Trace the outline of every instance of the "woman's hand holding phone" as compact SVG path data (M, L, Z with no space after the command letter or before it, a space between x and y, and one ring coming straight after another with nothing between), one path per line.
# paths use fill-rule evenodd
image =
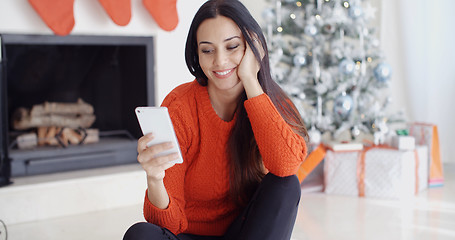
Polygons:
M137 146L138 155L137 159L140 164L145 171L149 180L156 181L162 181L165 175L165 170L175 165L176 161L179 157L178 153L172 153L165 155L159 154L165 151L177 147L171 142L166 142L155 144L156 145L146 146L154 139L153 133L149 133L138 140L138 148Z

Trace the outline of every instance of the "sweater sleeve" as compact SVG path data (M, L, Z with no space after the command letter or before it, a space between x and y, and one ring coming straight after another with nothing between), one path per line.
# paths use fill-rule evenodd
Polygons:
M163 102L162 106L167 106L169 111L182 153L184 162L181 164L177 164L165 171L164 183L170 199L169 205L167 209L160 209L154 206L149 200L146 193L144 201L144 216L147 222L153 223L159 226L166 228L177 235L187 229L188 223L185 213L184 180L186 169L189 164L189 160L187 156L187 150L189 145L191 133L190 132L191 129L188 124L189 117L185 115L184 109L177 103L173 102L173 96L169 94Z
M285 121L274 105L269 97L265 93L247 100L244 104L250 120L255 138L265 166L271 173L281 177L293 175L297 173L299 167L304 160L307 154L307 150L306 143L303 137L293 131L291 127Z

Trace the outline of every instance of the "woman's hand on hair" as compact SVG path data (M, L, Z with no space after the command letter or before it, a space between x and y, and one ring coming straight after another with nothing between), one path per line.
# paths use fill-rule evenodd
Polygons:
M259 95L263 93L263 90L259 83L257 75L260 69L260 63L256 58L249 44L245 42L246 47L245 48L245 52L243 57L238 67L238 76L243 83L248 99ZM253 43L255 47L259 51L261 59L264 57L264 50L258 38L256 37L252 37Z

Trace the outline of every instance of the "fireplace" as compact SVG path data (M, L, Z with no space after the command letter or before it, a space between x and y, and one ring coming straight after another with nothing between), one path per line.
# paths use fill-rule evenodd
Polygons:
M0 79L0 105L1 115L0 124L1 164L0 185L8 184L10 176L15 177L131 163L136 163L136 140L142 135L133 111L136 106L154 105L154 68L153 37L85 36L11 35L0 35L1 44ZM33 129L17 130L12 127L11 116L16 109L23 107L28 108L44 102L58 102L65 103L76 102L79 98L93 106L96 119L92 127L99 130L99 143L65 146L48 146L29 149L18 149L16 137Z

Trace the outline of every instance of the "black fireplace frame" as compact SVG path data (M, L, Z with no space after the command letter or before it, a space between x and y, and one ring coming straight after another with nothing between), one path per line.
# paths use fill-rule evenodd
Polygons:
M151 106L155 105L155 101L154 70L155 66L154 53L154 38L150 36L93 36L75 35L65 36L43 35L2 34L0 32L0 114L1 112L0 121L0 159L0 186L6 185L11 183L11 162L9 150L9 146L10 140L8 134L8 128L9 124L7 104L7 93L6 68L8 61L5 57L5 45L12 44L34 44L45 45L49 44L58 45L115 45L120 46L124 45L131 46L144 46L146 50L146 77L147 105Z

